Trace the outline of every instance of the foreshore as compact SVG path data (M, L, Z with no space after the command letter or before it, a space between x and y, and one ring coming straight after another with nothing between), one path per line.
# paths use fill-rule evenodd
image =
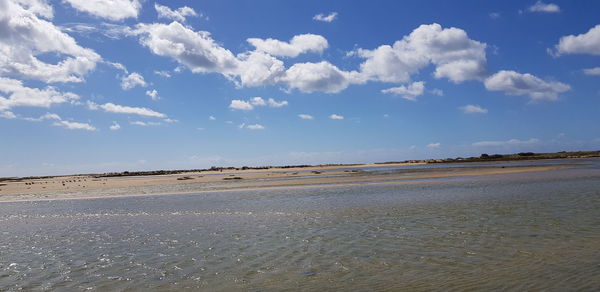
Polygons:
M210 191L225 191L251 189L284 188L318 186L333 186L358 183L367 184L398 183L414 183L424 179L430 179L503 174L529 172L549 171L572 166L575 164L535 165L525 166L474 166L462 167L418 168L419 164L394 163L385 165L390 171L373 171L380 169L383 165L373 164L366 164L346 166L328 166L293 168L271 168L264 170L251 169L243 170L204 171L181 174L142 176L101 177L90 175L79 175L7 180L0 182L0 202L69 199L100 198L154 195L200 193Z

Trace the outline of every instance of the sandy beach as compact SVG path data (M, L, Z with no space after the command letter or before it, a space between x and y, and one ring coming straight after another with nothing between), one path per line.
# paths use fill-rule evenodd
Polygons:
M371 184L392 183L414 183L418 180L470 176L478 176L527 172L549 171L572 166L567 164L528 166L480 166L429 168L411 168L405 166L414 166L423 164L368 164L341 166L330 166L291 168L273 168L262 170L254 169L192 172L173 175L102 177L94 175L82 175L60 176L30 179L10 179L0 182L0 201L19 201L94 198L168 194L198 193L209 191L219 191L270 188L283 188L313 186L333 186L342 184L365 183ZM387 172L369 171L382 167L406 167Z

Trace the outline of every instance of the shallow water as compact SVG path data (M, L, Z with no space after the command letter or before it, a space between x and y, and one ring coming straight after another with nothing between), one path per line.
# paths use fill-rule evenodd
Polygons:
M432 180L409 184L364 185L329 187L313 187L285 190L246 191L122 198L0 203L0 290L68 290L129 291L198 289L210 291L278 291L285 290L418 291L511 290L598 291L600 285L600 160L587 160L588 165L548 172Z

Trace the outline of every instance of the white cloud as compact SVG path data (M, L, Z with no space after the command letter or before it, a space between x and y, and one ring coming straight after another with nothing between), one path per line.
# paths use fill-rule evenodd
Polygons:
M162 124L159 122L148 122L138 121L134 121L129 123L132 125L143 126L158 126Z
M256 107L264 106L268 106L273 108L277 108L282 107L288 105L288 101L277 101L271 98L265 101L262 97L254 97L249 99L249 101L239 100L232 100L229 106L230 109L235 110L245 110L247 111L252 110Z
M139 0L63 0L64 2L68 2L75 9L95 16L115 21L119 21L128 18L137 18L142 5Z
M301 119L306 120L310 120L314 119L314 117L310 115L306 114L298 114L298 117Z
M600 24L592 28L586 33L575 36L576 35L570 35L561 37L558 45L556 45L556 55L565 54L583 54L600 55Z
M46 113L37 120L62 120L62 119L59 115L52 113Z
M213 40L209 32L203 31L196 31L178 22L167 24L140 24L129 33L139 36L141 44L149 48L152 53L172 58L195 73L219 73L239 86L257 86L281 84L286 85L288 90L296 89L308 93L314 92L337 93L345 89L352 84L363 84L370 80L386 82L409 82L411 75L430 64L435 65L434 77L439 78L447 78L453 82L460 82L468 80L482 80L486 73L486 58L485 54L486 44L469 39L465 31L457 28L442 28L439 24L423 25L417 28L409 35L389 46L385 45L372 50L358 49L352 53L366 60L360 65L360 71L345 71L326 61L314 63L297 63L286 69L285 64L274 56L287 56L292 57L308 51L321 52L328 47L327 40L321 36L312 34L297 35L288 42L272 39L251 38L247 41L255 46L257 50L240 53L236 55Z
M338 13L336 12L331 12L330 14L326 15L321 13L314 16L313 19L314 20L318 21L327 22L329 23L333 21L337 18Z
M95 68L97 62L101 60L100 56L92 50L79 46L75 40L52 23L37 16L52 18L52 9L45 2L37 1L2 1L0 12L0 22L2 26L2 32L0 36L0 75L5 76L17 75L26 78L40 80L46 82L82 82L86 74ZM52 63L48 63L38 59L38 56L51 53L57 55L61 60Z
M367 81L357 72L348 72L342 71L328 62L295 64L286 71L285 67L282 61L262 51L254 51L242 53L235 56L228 50L219 45L211 38L210 33L203 31L194 31L177 22L169 24L139 24L132 33L140 36L140 43L148 48L156 55L171 57L195 73L218 73L237 83L238 77L241 86L257 86L281 83L287 84L289 88L297 88L304 92L321 91L331 93L339 92L352 83L363 83ZM325 43L318 40L319 46L314 45L311 40L323 38L315 35L304 35L291 40L292 44L301 48L300 50L321 50Z
M132 28L129 26L121 24L110 23L106 22L90 24L88 23L67 23L61 24L60 28L65 32L72 33L77 33L77 34L89 37L90 35L95 33L99 34L104 37L114 40L118 40L131 35ZM107 61L105 61L107 64L114 65Z
M281 81L287 83L289 87L299 89L300 91L309 93L319 91L329 93L337 93L345 89L351 84L365 82L359 73L354 71L350 72L342 71L335 66L328 62L323 61L318 63L296 63L285 72L285 76L281 78Z
M252 97L249 102L254 106L265 106L266 104L265 100L261 97Z
M531 145L539 143L539 139L531 138L533 139L526 140L512 139L505 141L482 141L473 143L472 146L479 147L489 147L510 146L516 146Z
M466 105L458 108L464 113L469 114L484 114L488 112L488 110L479 106L480 105Z
M141 74L134 72L124 77L121 80L121 86L124 90L128 90L133 88L137 86L145 87L149 85L146 82Z
M72 122L64 120L60 120L53 123L53 125L62 127L67 129L74 130L80 130L95 131L96 129L95 127L87 123L76 122Z
M13 2L15 2L19 4L26 9L35 14L45 18L48 19L52 19L53 17L53 10L52 6L48 4L46 0L17 0Z
M48 120L54 120L53 125L62 127L67 129L76 130L82 130L95 131L96 129L95 127L87 123L75 122L64 120L58 115L53 113L47 113L37 118L22 118L28 121L38 122Z
M122 71L123 73L128 74L128 70L127 69L123 64L116 62L104 61L104 63L109 65L117 69Z
M0 116L1 118L10 119L15 119L16 117L16 116L13 112L9 111L0 111Z
M222 47L211 38L209 32L201 31L196 32L178 22L173 22L169 24L139 24L132 33L140 36L140 43L149 48L151 52L157 55L171 57L195 73L207 73L211 72L218 73L231 77L235 75L240 62L230 51Z
M211 115L211 116L208 117L208 119L212 121L216 120L216 117L215 117Z
M247 111L255 109L254 108L254 106L249 102L241 100L232 100L229 106L230 109L235 110L243 110Z
M570 86L560 82L548 82L530 74L523 74L513 71L508 71L502 70L487 78L484 83L487 90L494 91L503 91L510 95L528 95L533 100L556 100L559 94L570 90Z
M386 89L381 91L382 93L389 94L393 94L405 99L413 101L416 101L416 97L417 97L423 94L425 89L424 82L420 81L421 82L415 82L407 86L403 86Z
M265 128L265 127L259 124L254 124L252 125L248 125L244 127L251 130L264 130Z
M6 110L15 107L45 107L47 108L54 104L58 104L68 102L73 102L79 99L79 96L70 92L59 92L56 88L49 86L43 89L25 87L20 80L0 77L0 93L8 94L8 98L0 96L0 110Z
M344 116L339 115L335 114L331 114L329 117L330 119L337 120L343 120L344 118Z
M113 123L109 128L109 129L114 131L115 130L119 130L121 127L118 123L113 121Z
M231 74L239 76L242 85L247 86L257 86L274 84L278 82L280 77L284 74L285 70L284 63L274 57L263 52L253 51L237 55L239 61L236 69L230 72Z
M141 107L136 107L124 106L111 103L106 103L101 105L88 101L87 104L89 109L94 110L101 109L107 112L113 113L128 114L133 114L150 117L165 118L166 115L147 108Z
M155 101L160 99L160 95L159 97L157 90L153 89L154 90L148 90L144 93L148 96L153 100L155 100Z
M169 7L165 6L155 3L154 8L158 14L158 18L164 18L174 20L181 22L185 22L187 16L198 16L194 9L187 6L181 7L175 10L170 9Z
M432 149L436 149L441 147L441 143L431 143L425 146Z
M545 3L541 1L537 1L536 3L528 8L528 11L532 12L551 13L556 13L560 12L560 8L558 5L551 3Z
M430 63L436 66L434 73L435 78L447 78L456 83L468 80L481 80L485 75L486 56L485 54L486 44L470 39L464 30L456 28L442 28L439 24L435 23L430 25L421 25L401 40L396 41L393 46L383 45L373 50L358 49L355 54L367 60L361 64L361 72L370 79L386 82L407 82L411 80L411 75L415 74Z
M167 118L163 119L164 122L169 123L174 123L179 122L178 120Z
M154 71L154 74L158 75L162 77L169 78L171 77L171 74L167 71Z
M589 75L600 75L600 67L594 67L596 68L583 69L584 74Z
M269 107L278 108L283 107L288 105L288 101L276 101L272 98L269 98L267 101L267 103Z
M270 38L266 39L254 38L248 38L247 41L256 48L257 51L261 51L273 56L291 57L295 57L302 53L313 52L321 53L328 47L328 43L326 39L320 35L310 34L295 35L289 42L286 42Z

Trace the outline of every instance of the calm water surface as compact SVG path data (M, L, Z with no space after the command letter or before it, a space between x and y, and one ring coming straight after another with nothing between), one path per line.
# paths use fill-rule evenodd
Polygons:
M550 172L434 180L409 184L365 185L279 190L247 191L122 198L0 203L0 291L20 290L33 291L53 290L138 291L154 290L259 291L341 291L427 291L502 290L599 291L600 285L600 160L588 160L586 165Z

